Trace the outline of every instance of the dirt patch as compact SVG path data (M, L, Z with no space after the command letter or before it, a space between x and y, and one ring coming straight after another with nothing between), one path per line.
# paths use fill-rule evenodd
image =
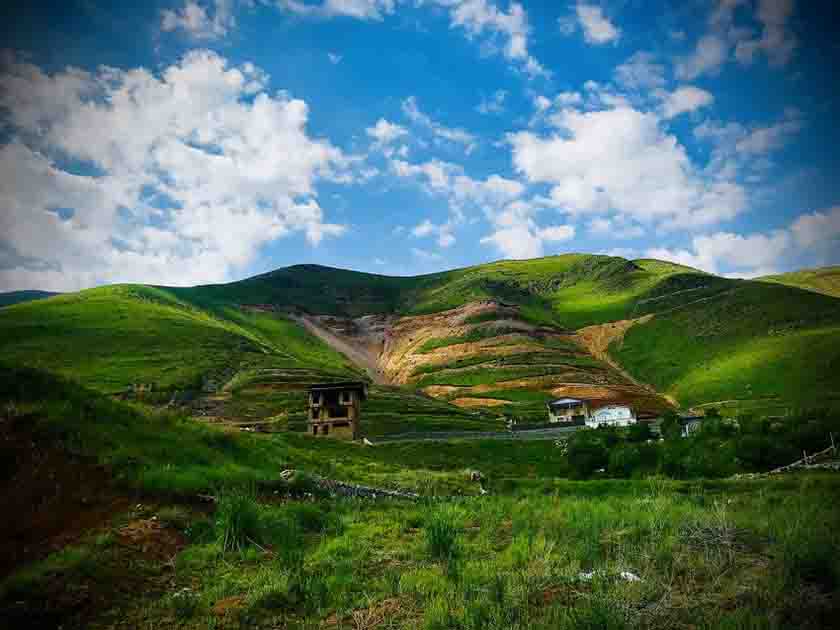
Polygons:
M599 359L609 363L615 367L614 363L608 352L610 345L616 341L620 342L624 337L627 331L635 325L645 323L654 317L650 314L637 319L622 320L599 325L588 326L577 331L577 339L592 355Z
M17 567L44 557L77 540L90 531L107 525L116 514L126 511L138 498L114 490L108 471L92 459L70 454L53 446L45 446L37 441L27 426L32 419L20 417L0 422L0 495L3 499L4 517L0 519L0 577L6 576Z
M164 526L155 517L147 519L136 520L120 528L117 533L120 544L130 547L147 557L168 563L186 544L185 537L175 530Z
M244 596L232 596L217 601L212 608L213 613L218 616L225 616L240 609L244 606L245 598Z
M462 398L457 398L451 401L451 403L462 408L502 406L509 404L511 404L510 401L488 398L475 398L466 397Z

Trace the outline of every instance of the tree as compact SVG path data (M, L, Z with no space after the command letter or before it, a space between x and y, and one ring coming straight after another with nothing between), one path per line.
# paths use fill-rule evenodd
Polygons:
M567 456L570 468L574 477L579 478L587 478L597 470L608 467L608 450L597 431L583 429L574 433L568 440Z

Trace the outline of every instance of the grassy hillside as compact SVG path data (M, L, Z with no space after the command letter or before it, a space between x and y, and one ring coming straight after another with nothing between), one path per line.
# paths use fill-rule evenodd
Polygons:
M773 282L810 290L836 297L840 297L840 265L820 268L802 270L781 274L762 277L757 280L765 282Z
M12 627L108 628L209 628L274 627L521 629L634 628L832 628L837 625L840 539L836 526L840 486L830 473L748 480L605 479L582 482L559 479L566 457L553 442L404 444L376 448L283 435L264 436L230 433L114 400L41 372L0 368L0 408L4 412L3 438L25 443L35 466L14 457L4 460L4 470L14 486L15 517L2 523L31 544L28 564L13 563L0 581L0 616ZM425 495L420 501L341 499L317 490L309 473L377 485L409 487ZM58 464L65 476L82 468L98 471L104 485L64 503L50 474ZM489 495L477 497L479 483L470 482L467 466L480 468ZM281 469L298 470L289 484L280 478ZM198 503L196 493L213 495L213 503Z
M672 263L580 254L570 254L527 261L505 261L412 278L389 277L309 265L290 267L235 283L187 288L120 286L102 288L4 308L0 314L0 350L7 359L73 376L104 391L119 391L133 383L154 383L161 388L196 387L209 380L219 385L241 371L281 369L273 383L302 380L289 370L309 370L313 376L355 373L348 361L277 313L286 309L349 317L378 313L412 318L432 316L486 300L516 308L512 324L504 314L477 313L475 319L424 329L423 344L407 354L411 382L426 387L448 387L446 399L473 397L508 401L499 413L542 412L544 396L531 396L503 383L532 378L534 394L549 392L559 381L612 386L627 381L583 351L551 346L561 332L649 315L654 319L631 328L624 341L613 344L612 356L634 376L689 404L735 399L766 399L783 404L835 404L840 388L837 365L840 319L836 298L772 282L725 279ZM812 284L830 282L831 273L803 272ZM269 305L269 310L242 309L243 305Z
M15 291L0 293L0 308L11 305L45 298L57 295L59 293L45 291L31 290L25 290L21 291Z
M104 392L119 392L136 383L153 384L156 389L199 389L209 380L222 382L244 366L298 369L345 376L356 373L346 359L293 323L278 316L242 311L230 305L212 310L198 308L165 290L142 286L118 285L89 290L11 306L0 311L0 353L8 363L37 367L75 378Z
M840 405L840 303L836 299L808 291L767 283L737 282L726 293L709 300L688 304L630 329L623 341L613 345L611 352L631 373L679 399L684 405L731 400L761 401L769 406L803 406Z

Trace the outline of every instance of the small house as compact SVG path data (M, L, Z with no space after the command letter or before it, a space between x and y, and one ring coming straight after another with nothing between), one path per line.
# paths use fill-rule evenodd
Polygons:
M586 421L586 426L596 428L602 426L620 426L622 427L636 424L637 419L633 409L628 406L622 405L611 405L597 409L590 414Z
M583 425L589 414L589 407L587 402L583 400L572 398L563 398L548 403L547 406L550 423L555 424Z
M688 437L701 428L702 416L683 416L679 418L679 423L681 430L681 437Z
M336 382L334 383L315 384L309 387L309 433L314 436L351 440L359 439L360 414L361 402L367 398L367 385L362 382Z

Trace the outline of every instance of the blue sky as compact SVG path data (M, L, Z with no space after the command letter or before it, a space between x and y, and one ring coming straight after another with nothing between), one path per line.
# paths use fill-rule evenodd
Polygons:
M832 61L840 51L834 32L840 10L828 3L791 0L695 0L678 3L623 0L552 2L487 0L171 0L134 7L83 0L2 9L4 49L0 75L0 289L77 289L115 281L181 285L228 281L294 263L312 262L386 274L416 274L507 258L525 258L575 251L670 259L717 273L744 277L840 262L840 142Z

